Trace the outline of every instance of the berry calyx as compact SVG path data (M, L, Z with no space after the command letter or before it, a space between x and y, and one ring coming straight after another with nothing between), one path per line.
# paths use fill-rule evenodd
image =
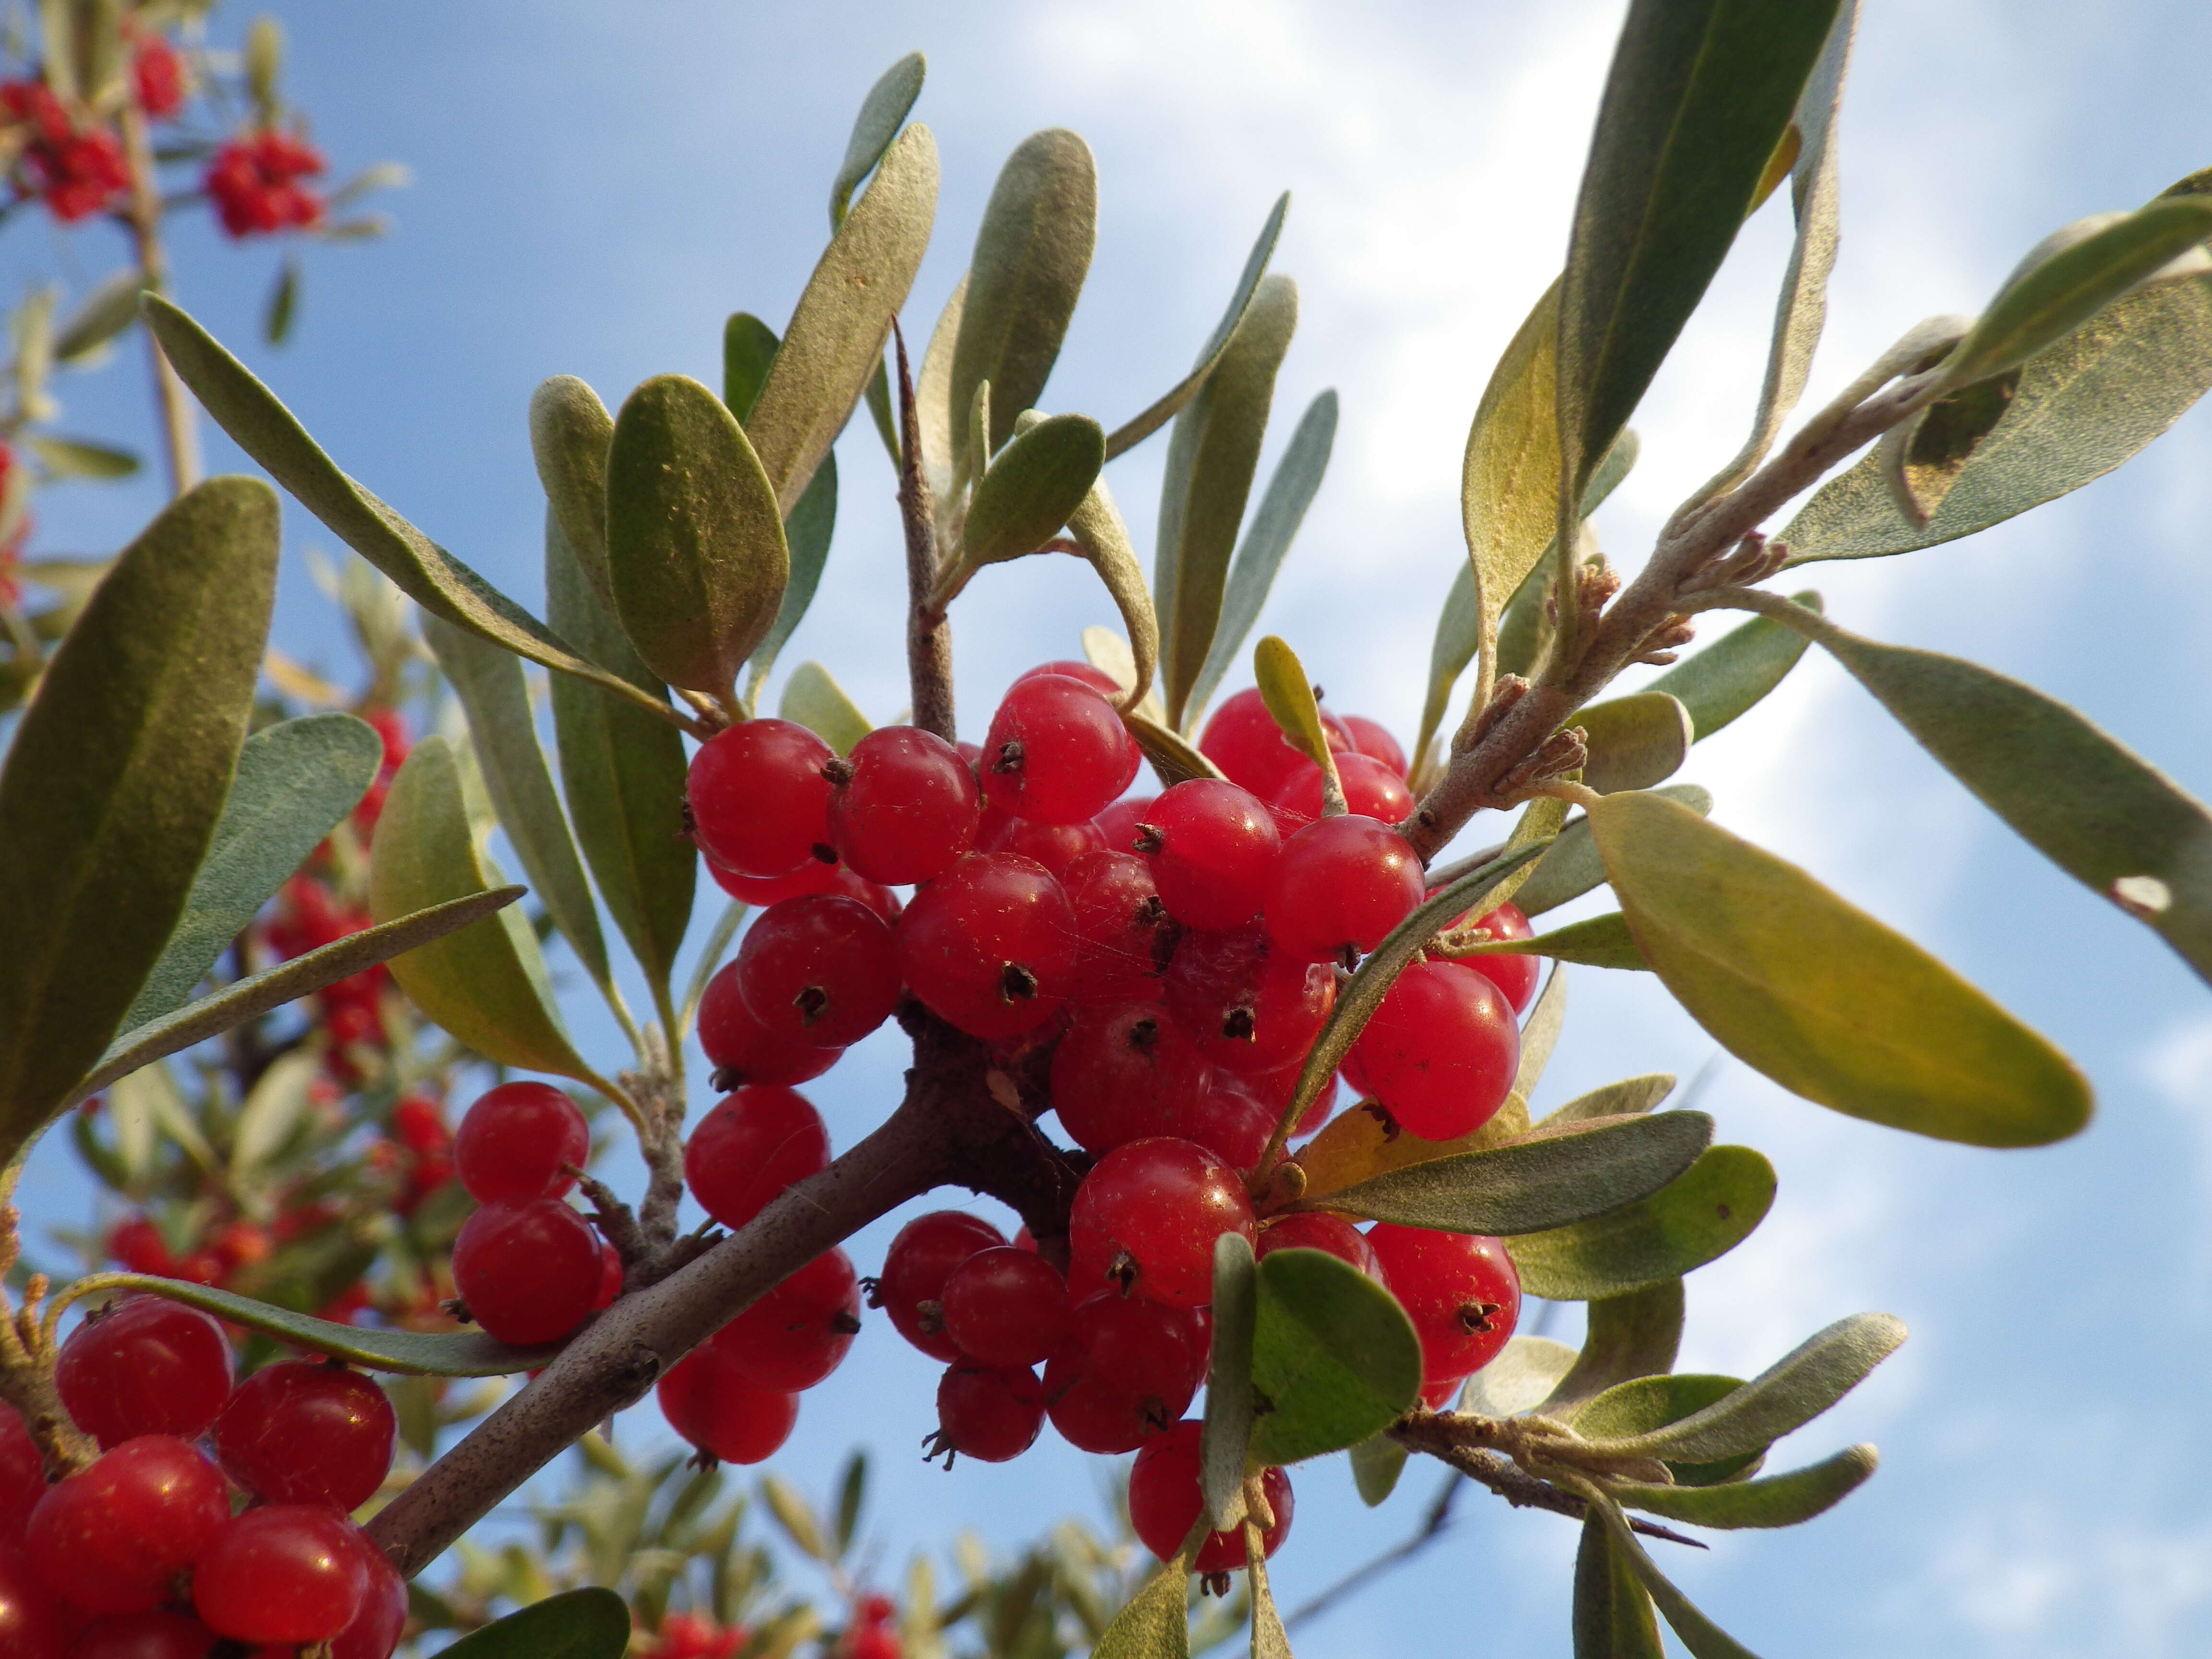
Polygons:
M1493 1116L1510 1091L1519 1064L1519 1030L1504 995L1489 978L1455 962L1431 960L1413 963L1400 975L1350 1051L1361 1085L1407 1132L1425 1139L1446 1140L1470 1133Z
M1213 1243L1221 1234L1233 1231L1252 1238L1255 1227L1250 1201L1236 1172L1217 1155L1192 1142L1158 1136L1129 1143L1103 1156L1079 1186L1069 1215L1071 1246L1075 1262L1143 1297L1176 1308L1195 1308L1212 1301Z
M1073 916L1074 942L1069 996L1079 1004L1158 1001L1164 992L1164 976L1183 930L1167 913L1148 860L1131 852L1109 850L1082 856L1068 865L1060 877Z
M955 1269L977 1252L1006 1244L1003 1235L988 1222L962 1211L939 1211L924 1214L906 1224L892 1241L871 1297L871 1305L882 1309L905 1340L929 1356L945 1362L957 1358L962 1350L945 1331L942 1314L945 1284Z
M202 1621L220 1635L251 1644L301 1644L331 1639L352 1624L369 1589L368 1567L349 1522L332 1510L307 1504L274 1504L246 1510L228 1522L196 1564L192 1583L193 1606Z
M901 984L891 929L876 912L854 898L825 893L785 901L764 911L749 929L735 960L738 988L748 1010L767 1031L795 1048L849 1046L882 1024L896 1006Z
M1235 928L1259 913L1280 842L1273 817L1259 798L1232 782L1200 778L1176 784L1155 800L1139 829L1134 846L1149 860L1159 895L1170 915L1187 927L1211 931Z
M1043 1379L1048 1416L1065 1439L1081 1450L1108 1455L1130 1451L1171 1425L1192 1401L1206 1369L1207 1346L1196 1314L1106 1289L1084 1298L1071 1310L1066 1334L1046 1364Z
M946 872L973 847L980 828L980 791L975 775L952 745L920 727L896 726L876 729L860 740L844 762L829 769L837 782L830 808L830 837L838 854L854 872L870 880L894 886L930 881Z
M213 1443L217 1460L230 1477L260 1498L277 1503L321 1504L349 1513L374 1494L391 1468L396 1441L396 1415L386 1395L374 1381L342 1365L314 1361L289 1361L270 1365L240 1384L214 1426Z
M736 873L757 878L788 876L811 861L830 862L816 849L828 850L828 817L834 788L822 769L837 758L828 744L805 726L777 719L756 719L732 725L702 746L691 760L687 779L686 797L694 836L711 860Z
M1208 1090L1213 1069L1194 1041L1156 1003L1134 1003L1079 1008L1054 1054L1051 1074L1052 1101L1064 1130L1084 1150L1102 1154L1133 1139L1181 1132L1180 1125Z
M1186 934L1178 945L1164 983L1168 1009L1216 1064L1248 1075L1278 1073L1303 1060L1335 1001L1335 981L1330 966L1272 950L1263 928L1256 924L1224 933Z
M1073 960L1074 920L1066 893L1042 865L1012 854L981 854L967 856L920 891L899 920L896 933L898 963L907 985L930 1010L960 1030L987 1040L1014 1037L1053 1018L1065 1000Z
M599 1237L583 1215L556 1200L540 1200L520 1205L490 1205L479 1209L464 1224L453 1244L452 1264L455 1288L475 1322L497 1340L520 1347L561 1340L577 1328L591 1311L603 1274Z
M480 1097L465 1113L453 1140L454 1170L465 1189L481 1204L517 1204L562 1196L575 1184L569 1167L582 1168L590 1156L589 1129L582 1112L567 1092L546 1084L520 1080L498 1085Z
M1112 706L1097 689L1069 676L1026 675L1010 688L994 715L982 748L981 781L986 794L1002 810L1043 824L1073 824L1086 822L1120 795L1133 780L1142 757Z
M1007 1462L1029 1449L1040 1432L1045 1414L1043 1387L1034 1370L1026 1366L997 1366L964 1357L953 1362L942 1376L936 1395L939 1425L928 1443L930 1454L957 1454L991 1462Z
M1204 1508L1200 1482L1200 1422L1181 1421L1140 1448L1130 1474L1128 1498L1131 1522L1140 1540L1164 1561L1176 1558ZM1290 1529L1293 1510L1292 1491L1285 1471L1271 1467L1261 1474L1261 1492L1273 1515L1273 1524L1261 1529L1262 1559L1272 1557ZM1234 1532L1210 1532L1200 1547L1190 1570L1206 1577L1243 1569L1248 1561L1241 1528Z
M732 1088L745 1085L788 1085L812 1079L836 1064L842 1049L794 1042L757 1018L744 1000L735 960L714 972L702 994L696 1020L701 1045L714 1068L714 1079L716 1087Z
M61 1599L94 1614L149 1611L164 1601L177 1574L204 1554L231 1516L223 1477L198 1451L179 1437L155 1435L130 1439L107 1451L88 1468L50 1487L34 1508L25 1531L25 1552L40 1579Z
M1372 817L1348 814L1316 819L1288 838L1274 864L1264 905L1267 933L1273 944L1290 957L1317 961L1336 960L1349 969L1422 902L1423 869L1409 842L1386 824Z
M995 1246L971 1255L947 1277L940 1298L943 1329L967 1356L989 1365L1027 1367L1045 1361L1064 1334L1069 1312L1066 1285L1061 1274L1037 1254L1012 1246Z
M1495 1238L1376 1223L1365 1235L1387 1284L1413 1322L1421 1343L1425 1383L1461 1380L1486 1366L1509 1341L1517 1322L1521 1297L1517 1272L1504 1244Z
M219 1322L200 1310L155 1296L132 1296L88 1317L62 1346L56 1369L55 1382L73 1419L106 1449L145 1434L195 1439L212 1425L231 1392L230 1350Z
M829 1166L830 1156L828 1132L817 1110L803 1097L786 1087L760 1084L741 1086L719 1102L695 1127L685 1146L685 1177L692 1194L714 1220L732 1231L743 1227L792 1184Z

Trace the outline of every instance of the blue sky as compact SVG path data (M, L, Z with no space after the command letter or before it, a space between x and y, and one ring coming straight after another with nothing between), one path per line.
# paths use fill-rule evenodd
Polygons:
M522 413L539 378L578 373L611 403L650 373L716 377L720 321L737 307L781 320L820 247L827 186L858 98L884 64L916 46L932 58L921 106L946 161L939 234L906 319L921 335L960 270L998 162L1030 131L1069 125L1098 153L1102 227L1091 281L1047 401L1116 422L1170 385L1209 329L1273 194L1295 192L1276 266L1300 281L1304 324L1282 376L1273 450L1314 392L1337 386L1344 411L1334 467L1265 621L1293 641L1340 707L1413 726L1434 611L1455 568L1458 452L1491 362L1559 260L1570 201L1619 7L1180 0L969 4L277 7L293 30L289 84L339 167L392 157L416 169L386 244L311 250L300 336L282 353L253 340L270 251L180 238L180 298L267 376L343 465L514 594L536 603L538 506ZM2064 1146L2008 1155L1931 1145L1829 1115L1724 1061L1698 1103L1780 1169L1776 1210L1743 1249L1693 1278L1685 1368L1748 1374L1832 1318L1870 1307L1902 1314L1914 1339L1861 1393L1777 1455L1802 1462L1856 1438L1881 1444L1881 1474L1827 1518L1669 1562L1685 1589L1755 1650L1805 1655L2156 1655L2189 1651L2212 1600L2203 1378L2212 1369L2212 1000L2175 957L2014 842L1826 663L1810 659L1780 695L1692 758L1725 823L1790 857L1935 951L2075 1055L2100 1090L2098 1121ZM2140 200L2212 158L2201 89L2212 14L2179 0L2091 8L2046 0L1870 0L1843 128L1844 240L1815 400L1923 314L1974 311L2024 250L2058 223ZM1832 616L1866 634L1968 654L2072 700L2200 794L2212 794L2212 725L2197 717L2212 632L2212 418L2200 410L2118 476L1966 544L1816 573ZM818 1491L854 1443L878 1453L877 1547L886 1576L961 1525L1009 1544L1097 1501L1090 1463L1055 1443L1008 1468L921 1466L934 1370L878 1322L808 1406L781 1468ZM1305 1659L1436 1650L1565 1655L1572 1528L1469 1494L1453 1535L1393 1582L1296 1634ZM1748 420L1787 225L1774 209L1755 221L1638 417L1644 459L1597 525L1614 557L1633 563L1674 501L1734 450ZM824 596L784 659L823 659L878 720L902 707L890 475L872 435L857 428L843 446L845 501ZM1041 560L980 577L954 618L967 725L978 726L1000 686L1111 613L1077 566ZM1638 1072L1697 1072L1713 1047L1645 978L1583 972L1545 1099ZM1300 1518L1275 1577L1293 1602L1412 1526L1429 1480L1371 1515L1327 1467L1299 1473ZM143 521L149 490L79 489L41 503L46 550L105 550ZM897 1087L898 1051L880 1036L814 1091L842 1146L878 1118ZM149 438L132 350L62 391L80 428ZM107 233L10 229L6 273L109 269ZM279 642L342 668L327 616L296 557L287 568ZM1148 550L1160 444L1116 463L1113 488ZM54 1148L33 1179L40 1209L82 1207ZM609 1056L611 1031L579 1006L578 1027ZM295 509L295 550L332 541ZM854 1247L865 1271L880 1261L883 1227Z

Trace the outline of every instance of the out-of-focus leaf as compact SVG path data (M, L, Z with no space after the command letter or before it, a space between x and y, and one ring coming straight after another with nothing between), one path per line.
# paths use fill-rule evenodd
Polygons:
M621 1659L631 1638L630 1608L613 1590L593 1587L572 1590L546 1597L473 1632L441 1650L457 1659Z
M1597 1300L1624 1296L1686 1273L1730 1250L1760 1223L1772 1203L1776 1180L1772 1166L1759 1152L1744 1146L1722 1146L1709 1147L1680 1176L1650 1195L1569 1225L1515 1237L1509 1245L1527 1292L1554 1300ZM1682 1114L1669 1112L1638 1121L1661 1123Z
M779 707L779 717L808 727L841 755L848 754L854 744L873 729L863 713L829 672L818 663L809 661L800 664L787 678Z
M960 556L963 571L1033 553L1059 532L1091 491L1104 460L1103 428L1087 416L1061 414L1026 427L998 453L977 484L966 518Z
M88 294L56 330L52 349L56 362L73 365L90 357L139 321L139 296L148 285L143 272L132 266L112 273Z
M1683 1006L1732 1053L1796 1094L1849 1115L1941 1139L1996 1146L2043 1145L2079 1131L2092 1109L2088 1085L2060 1053L1917 946L1823 887L1805 872L1656 795L1632 793L1602 798L1589 814L1613 890L1646 960Z
M841 1557L848 1551L858 1534L859 1521L864 1507L867 1480L868 1462L866 1451L855 1450L849 1457L839 1484L839 1494L835 1534L836 1553Z
M533 392L528 413L535 466L550 508L574 556L604 605L611 611L613 598L608 568L606 531L607 459L614 430L613 420L592 387L575 376L562 375L545 380Z
M1176 416L1213 372L1254 300L1278 240L1291 199L1287 191L1277 199L1247 258L1226 311L1201 349L1193 370L1158 400L1109 434L1107 448L1109 460L1127 451Z
M1134 678L1118 704L1126 713L1158 705L1149 694L1158 664L1160 643L1159 623L1124 523L1102 477L1069 517L1066 528L1115 600L1127 631ZM1198 751L1162 726L1156 728L1182 751L1176 763L1185 768ZM1150 738L1133 726L1133 731L1157 768L1161 765L1158 735ZM1205 770L1193 775L1212 775L1211 763L1203 763Z
M2017 369L1968 386L1929 404L1884 434L1876 452L1894 504L1910 522L1923 527L1971 463L1977 450L2002 420L2017 391L2021 371Z
M1692 726L1692 741L1702 740L1729 724L1773 690L1802 658L1806 644L1804 637L1778 623L1760 616L1738 627L1651 681L1645 690L1673 696L1686 708ZM1818 614L1823 609L1820 594L1809 591L1792 595L1792 602Z
M277 1057L260 1076L240 1103L231 1138L230 1169L234 1181L251 1185L261 1170L282 1151L302 1123L310 1101L310 1089L322 1071L323 1056L302 1048Z
M844 156L830 188L830 215L833 228L842 224L854 191L883 157L917 100L926 76L926 58L921 52L912 52L897 60L873 83L857 114Z
M19 720L0 775L0 1166L40 1130L107 1045L172 939L224 810L244 739L274 598L279 542L275 495L258 480L228 477L207 482L171 504L122 554L46 666L39 694Z
M1252 1246L1241 1234L1225 1231L1214 1241L1212 1283L1212 1332L1200 1449L1200 1479L1206 1509L1216 1531L1235 1528L1244 1514L1243 1486L1255 1415L1252 1371L1258 1278Z
M140 468L139 458L131 452L86 440L30 432L19 440L58 477L112 479L132 477Z
M1670 1371L1677 1355L1684 1320L1684 1291L1680 1279L1667 1281L1625 1296L1591 1301L1586 1310L1586 1339L1575 1363L1539 1408L1546 1416L1567 1417L1581 1404L1626 1380Z
M935 142L926 125L906 126L884 153L867 189L839 227L800 298L766 380L746 421L746 430L781 512L794 508L876 369L894 317L904 303L933 225L939 171Z
M1614 1544L1601 1516L1593 1511L1585 1516L1575 1566L1572 1620L1575 1659L1665 1659L1651 1601L1629 1563Z
M1516 906L1532 918L1564 904L1603 884L1607 878L1586 818L1578 815L1565 824L1557 839L1513 896ZM1712 803L1710 793L1698 785L1668 785L1651 792L1683 805L1702 817L1710 814Z
M1567 978L1555 969L1547 978L1536 1000L1522 1020L1520 1056L1512 1092L1524 1103L1533 1095L1540 1080L1564 1024Z
M966 408L980 382L992 385L994 412L987 444L992 455L1010 440L1017 416L1037 404L1057 357L1089 268L1096 236L1097 202L1095 165L1089 146L1074 132L1054 127L1031 135L1018 146L1003 167L985 207L968 272L961 324L951 364L950 393L952 408Z
M1494 662L1498 623L1506 605L1555 538L1559 523L1562 459L1558 418L1561 406L1556 377L1560 325L1560 284L1556 281L1547 289L1515 334L1492 374L1472 424L1462 461L1461 509L1474 611L1476 653Z
M1455 949L1449 953L1455 959L1496 954L1535 955L1585 965L1617 969L1642 970L1649 969L1623 917L1617 912L1585 919L1532 939L1484 941Z
M1561 1343L1539 1336L1515 1335L1490 1363L1468 1380L1457 1410L1494 1417L1511 1416L1531 1411L1547 1399L1577 1361L1577 1351Z
M1608 1482L1613 1495L1625 1505L1689 1524L1725 1529L1792 1526L1813 1519L1850 1494L1875 1473L1879 1459L1875 1447L1862 1443L1819 1462L1776 1477L1703 1486L1655 1486L1629 1481Z
M1370 1507L1378 1506L1394 1492L1408 1456L1406 1449L1383 1433L1377 1433L1352 1447L1349 1453L1356 1488L1364 1503Z
M273 17L264 14L254 18L248 27L245 57L247 88L262 125L274 125L282 108L278 88L284 46L283 27Z
M811 1504L793 1486L772 1473L762 1477L761 1491L773 1516L799 1551L819 1561L832 1559L823 1530Z
M772 626L789 577L789 557L776 494L738 421L712 390L685 376L668 374L648 380L626 399L617 419L607 464L607 536L610 579L617 617L648 670L670 684L729 701L738 671Z
M1587 707L1571 718L1586 734L1589 756L1583 774L1584 783L1601 794L1650 788L1671 775L1682 763L1693 737L1691 718L1683 704L1665 692L1646 690Z
M240 752L235 776L184 909L161 956L120 1024L127 1032L182 1007L226 947L364 794L382 761L382 743L372 728L348 714L328 713L279 723L248 737Z
M1673 1074L1659 1073L1639 1076L1611 1084L1580 1096L1555 1109L1539 1122L1541 1127L1572 1121L1652 1110L1671 1093L1676 1079Z
M263 324L264 339L270 346L281 346L288 341L295 320L301 281L301 270L295 255L283 260L264 308Z
M1272 1252L1260 1265L1251 1372L1258 1411L1251 1441L1251 1457L1262 1465L1286 1464L1356 1445L1404 1413L1418 1398L1421 1376L1420 1346L1410 1321L1392 1295L1360 1270L1323 1251L1288 1248Z

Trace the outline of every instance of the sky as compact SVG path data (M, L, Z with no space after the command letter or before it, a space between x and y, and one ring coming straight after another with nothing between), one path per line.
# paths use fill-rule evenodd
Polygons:
M739 307L781 322L821 247L828 186L860 94L904 51L930 55L921 104L946 167L937 238L905 316L921 336L959 273L999 161L1034 129L1073 126L1097 153L1098 254L1047 404L1117 423L1174 381L1212 326L1273 196L1294 193L1275 266L1300 283L1301 329L1282 374L1268 461L1312 395L1336 387L1344 413L1330 472L1267 613L1342 708L1412 731L1435 611L1456 567L1459 452L1491 363L1555 269L1620 5L1211 0L800 6L486 3L276 9L292 34L288 83L339 171L389 158L414 170L386 242L310 248L298 337L276 352L253 334L275 253L190 229L178 239L179 297L270 381L342 465L513 595L537 605L538 500L522 416L538 380L580 374L611 404L652 373L718 377L720 320ZM1697 750L1682 775L1714 791L1717 817L1914 937L2074 1055L2101 1097L2091 1129L2059 1147L2008 1154L1937 1145L1830 1115L1726 1060L1648 977L1576 970L1565 1034L1537 1104L1650 1070L1704 1076L1696 1103L1778 1167L1776 1208L1746 1245L1692 1277L1683 1369L1750 1375L1832 1318L1872 1308L1905 1316L1913 1339L1845 1404L1777 1449L1778 1468L1875 1440L1882 1472L1827 1517L1666 1560L1683 1589L1756 1652L2148 1656L2191 1651L2212 1602L2212 1534L2200 1498L2212 1450L2202 1385L2212 1361L2212 999L2164 946L2013 839L1816 652L1765 707ZM2212 15L2185 0L1869 0L1842 123L1844 243L1809 408L1925 314L1974 312L2025 250L2060 223L2138 202L2212 159L2200 83ZM2212 794L2212 724L2194 717L2212 644L2212 417L2200 409L2118 475L1965 544L1808 573L1848 628L1983 661L2067 698L2200 795ZM1005 1548L1097 1503L1097 1466L1050 1440L1012 1466L923 1467L934 1369L877 1322L807 1407L779 1469L820 1492L850 1445L868 1445L878 1472L872 1548L885 1578L964 1526ZM1471 1492L1449 1535L1388 1583L1293 1632L1304 1659L1433 1651L1565 1656L1573 1528ZM1778 206L1755 219L1637 416L1644 458L1596 525L1614 559L1632 566L1673 505L1734 452L1748 422L1789 228ZM820 658L879 722L902 708L891 477L863 425L842 443L843 512L823 596L783 661ZM1043 560L986 571L953 614L965 725L977 728L1005 683L1112 612L1079 565ZM1299 1520L1273 1576L1293 1604L1413 1528L1432 1479L1417 1474L1382 1511L1361 1510L1340 1462L1298 1470ZM151 484L42 497L43 551L106 550L158 504ZM293 508L276 642L339 673L346 659L300 554L333 540ZM136 346L60 390L76 429L151 442ZM812 1091L843 1146L895 1098L901 1054L881 1033ZM106 233L10 229L0 276L95 281L118 257ZM1163 441L1115 463L1111 484L1148 556ZM58 1145L40 1155L30 1195L58 1217L87 1202ZM578 1033L611 1058L612 1028L572 998ZM893 1222L853 1245L864 1272L877 1267Z

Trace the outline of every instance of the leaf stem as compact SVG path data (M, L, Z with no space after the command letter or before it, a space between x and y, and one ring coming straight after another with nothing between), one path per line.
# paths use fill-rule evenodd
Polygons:
M902 333L895 319L892 326L898 374L897 392L902 434L899 500L904 529L909 599L907 641L913 723L951 743L956 737L952 681L951 643L948 623L935 598L939 578L934 504L924 471L916 398Z

